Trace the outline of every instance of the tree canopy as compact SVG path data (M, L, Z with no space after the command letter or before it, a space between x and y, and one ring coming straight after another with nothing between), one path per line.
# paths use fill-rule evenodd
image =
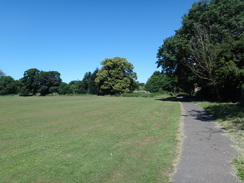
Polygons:
M162 90L164 83L164 79L162 73L158 71L155 71L151 77L150 77L145 85L145 90L149 91L150 92L160 92L158 91Z
M136 87L136 83L137 75L134 71L133 73L134 66L125 59L125 58L116 57L114 58L106 59L100 63L104 66L98 71L95 81L98 86L100 95L101 94L119 94L133 91Z
M34 95L38 92L42 95L45 95L55 91L58 91L58 87L59 87L62 81L60 77L60 73L56 71L48 71L50 72L42 71L37 70L39 69L33 68L32 69L28 69L28 70L24 72L24 77L20 79L21 85L20 93L30 93Z
M0 79L0 95L15 94L17 91L17 82L10 76L1 76Z
M185 91L191 87L191 91L197 85L207 89L210 94L208 97L213 98L217 98L220 100L239 100L240 96L241 87L244 81L244 25L244 2L241 0L203 0L193 4L192 8L189 11L183 18L182 27L176 31L175 35L166 39L158 51L158 62L157 60L158 67L162 67L162 71L177 82L178 88Z

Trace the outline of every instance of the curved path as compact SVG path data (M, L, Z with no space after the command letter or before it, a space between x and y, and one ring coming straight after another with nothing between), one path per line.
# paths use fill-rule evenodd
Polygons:
M224 132L220 129L215 127L215 122L207 114L202 108L197 105L190 102L182 102L183 109L184 123L184 133L185 137L183 141L182 150L175 174L172 177L174 183L241 183L241 181L235 176L232 168L231 161L238 153L230 146L232 145L229 139L221 134Z

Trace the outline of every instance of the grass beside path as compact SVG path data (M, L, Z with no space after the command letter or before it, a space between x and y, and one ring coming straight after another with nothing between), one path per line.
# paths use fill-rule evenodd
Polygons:
M238 104L234 103L217 103L203 102L199 102L197 103L201 106L213 116L213 118L217 120L221 128L224 128L229 133L226 133L231 139L234 143L236 148L240 155L238 157L234 158L233 163L235 165L237 172L237 174L244 183L244 107L242 107Z
M173 169L173 161L177 155L177 132L179 127L180 111L180 105L176 102L169 102L157 100L154 98L138 98L83 96L72 96L66 97L62 96L48 97L16 97L0 97L0 182L94 182L134 182L146 183L153 182L169 182L169 176Z

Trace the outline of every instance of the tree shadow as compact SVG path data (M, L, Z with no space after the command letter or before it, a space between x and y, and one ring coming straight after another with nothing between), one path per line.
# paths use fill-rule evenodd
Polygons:
M244 130L244 107L243 107L236 103L215 103L217 104L213 104L205 108L205 109L213 118L214 119L224 121L231 121L231 123L235 126L232 126L241 130Z
M208 112L204 111L194 110L193 110L189 111L189 113L191 115L181 115L185 117L186 117L190 116L200 121L205 122L210 122L214 120L209 114Z
M208 107L204 107L205 111L199 111L195 110L189 111L194 118L200 120L204 122L209 122L213 120L224 121L231 121L231 123L239 129L244 130L244 107L241 106L237 103L211 103ZM155 99L161 101L180 102L201 102L201 100L197 100L196 98L192 97L172 97L174 96L160 99ZM182 115L186 117L189 115Z
M178 102L189 102L196 101L196 99L192 97L183 97L181 96L173 97L174 96L160 99L155 99L159 101L163 101Z

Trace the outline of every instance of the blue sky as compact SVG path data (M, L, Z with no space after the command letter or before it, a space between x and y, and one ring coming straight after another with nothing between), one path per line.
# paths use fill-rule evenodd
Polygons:
M157 68L156 62L157 60L156 56L158 49L166 38L174 35L175 31L181 27L182 16L184 15L196 0L0 0L0 69L7 75L11 76L15 79L21 79L25 71L31 68L35 68L45 71L57 71L61 73L61 78L67 83L73 80L81 80L86 72L90 71L92 72L97 68L101 68L100 62L106 58L123 57L134 65L134 71L137 73L139 82L146 82L147 80Z

